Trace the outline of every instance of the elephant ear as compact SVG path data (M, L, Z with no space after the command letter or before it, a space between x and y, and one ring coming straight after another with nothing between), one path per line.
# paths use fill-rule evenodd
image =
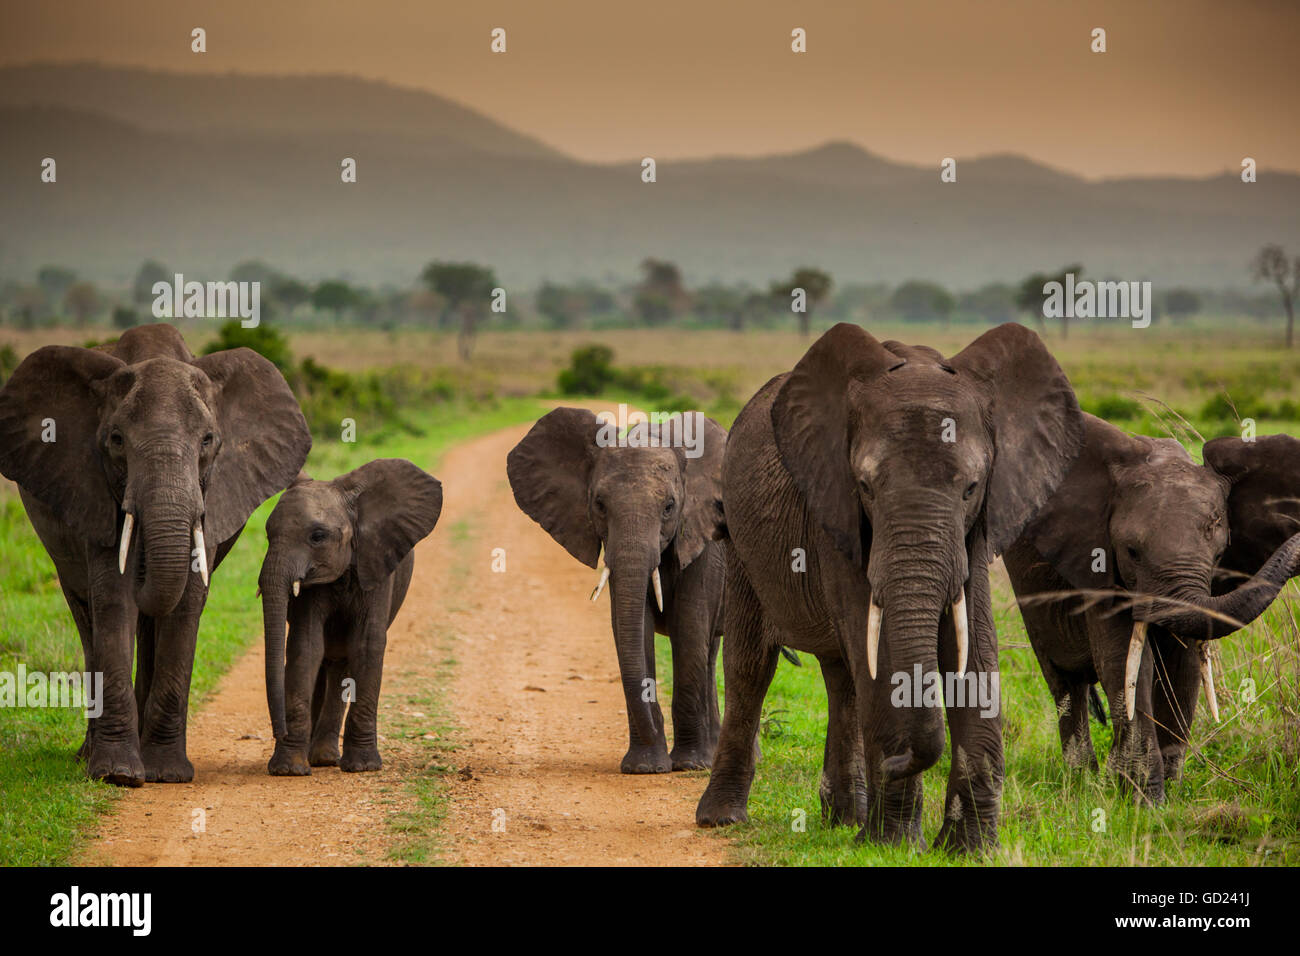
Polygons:
M352 506L354 518L353 544L358 580L362 589L369 590L382 583L414 547L433 530L440 515L443 499L441 482L405 459L378 459L334 480Z
M686 412L696 417L701 454L697 457L684 456L686 500L684 504L681 525L674 541L680 568L685 568L701 554L709 541L721 539L725 532L722 499L722 468L727 438L727 431L711 419L698 412Z
M1068 378L1034 332L1016 323L1006 323L981 335L950 362L959 375L974 378L986 394L994 441L994 459L987 487L985 508L988 542L994 554L1001 554L1019 535L1060 484L1084 443L1084 422Z
M205 526L210 541L223 542L239 531L258 505L290 484L301 469L311 447L311 434L296 400L276 366L252 349L240 348L216 352L194 360L194 365L205 373L216 388L213 408L222 440L207 480L205 498Z
M0 390L0 473L12 480L49 508L60 520L101 547L113 546L117 535L118 504L109 485L101 456L99 431L102 403L107 379L126 366L120 360L103 352L74 347L46 346L27 356Z
M862 515L855 478L849 459L849 399L851 383L868 381L905 363L859 326L841 322L826 332L814 343L787 376L772 405L771 416L777 448L783 464L807 503L838 549L857 565L863 564Z
M1250 442L1233 437L1215 439L1205 444L1203 452L1204 463L1231 482L1228 497L1229 544L1220 564L1234 571L1250 575L1256 574L1276 549L1290 537L1300 531L1300 441L1288 435L1260 436Z
M1109 532L1112 502L1115 493L1117 469L1144 461L1151 449L1145 439L1133 437L1101 419L1085 414L1085 437L1083 449L1048 502L1026 528L1024 536L1053 568L1075 588L1108 588L1115 583L1115 559ZM1101 570L1095 570L1099 548L1104 559Z
M596 567L601 545L600 539L588 516L588 490L600 423L590 410L576 408L558 408L539 419L507 457L507 475L516 501L521 510L540 525L575 558L592 568Z

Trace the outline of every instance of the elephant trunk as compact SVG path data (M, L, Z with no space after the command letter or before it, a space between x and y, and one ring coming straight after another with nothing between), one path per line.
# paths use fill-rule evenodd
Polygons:
M646 634L646 622L651 576L658 567L658 549L617 547L606 551L611 573L610 583L612 603L613 627L620 673L631 726L641 744L653 744L662 729L655 718L652 704L656 695L646 695L648 641L653 641L653 634ZM655 544L658 536L655 528Z
M882 528L873 542L872 574L872 605L868 622L868 664L874 669L877 655L872 650L873 630L888 649L890 672L873 675L890 687L903 686L909 690L897 710L899 734L885 734L895 741L894 752L885 754L882 768L887 781L911 776L933 765L941 758L945 740L941 694L925 693L927 682L944 679L939 666L939 639L942 614L950 605L965 617L964 587L967 571L964 547L951 544L936 550L934 532L908 529L892 533ZM958 643L956 658L960 669L965 668L967 628L956 627ZM945 533L938 540L962 539L960 535Z
M285 699L285 654L288 604L291 589L296 578L285 560L273 550L264 563L259 579L263 609L265 653L265 677L268 709L274 736L278 742L286 736Z
M1253 621L1271 604L1287 581L1300 572L1300 534L1296 534L1280 545L1255 575L1231 591L1221 595L1209 595L1208 588L1189 592L1184 590L1169 594L1181 605L1167 611L1155 610L1148 614L1138 614L1149 624L1159 624L1183 638L1202 639L1217 639L1228 635ZM1153 603L1158 607L1161 602L1157 598Z
M174 610L188 586L194 558L192 549L203 514L203 505L196 474L191 487L180 456L168 450L149 453L133 471L144 476L129 483L123 507L133 520L124 524L123 531L136 534L139 576L135 592L137 607L149 617L164 617ZM131 541L120 542L119 568L125 566L125 553Z

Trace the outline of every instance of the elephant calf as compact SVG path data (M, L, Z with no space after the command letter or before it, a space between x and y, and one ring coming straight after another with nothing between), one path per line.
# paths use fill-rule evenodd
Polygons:
M588 410L561 407L541 418L508 456L507 473L517 504L573 556L594 569L604 561L592 600L609 584L613 630L628 715L630 744L620 766L623 773L653 773L711 767L720 727L715 671L722 621L724 562L722 546L721 467L727 432L698 412L687 412L670 427L641 422L622 436ZM674 749L668 752L662 713L656 698L654 633L667 634L672 645Z
M312 766L337 766L348 772L379 770L382 764L377 747L376 720L387 629L401 607L412 576L415 544L434 530L443 503L441 483L407 460L379 459L331 481L314 481L302 473L281 498L266 523L269 545L259 578L265 629L267 699L276 745L267 770L273 775L308 775ZM340 727L349 701L341 758L338 749ZM286 621L289 627L286 665Z

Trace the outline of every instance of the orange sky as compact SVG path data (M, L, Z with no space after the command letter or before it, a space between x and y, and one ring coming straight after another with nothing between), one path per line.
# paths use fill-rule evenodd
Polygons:
M449 3L437 0L1 0L0 64L76 59L204 72L352 73L444 94L580 158L596 160L788 151L845 139L893 159L930 164L944 158L1013 151L1088 176L1169 173L1196 175L1234 169L1249 155L1264 168L1300 169L1296 63L1300 55L1300 3L1290 0L1123 0L1119 2L956 0L881 3L775 0L570 0ZM208 54L191 54L189 32L196 25L208 30ZM489 30L507 28L508 53L489 53ZM790 53L790 29L807 29L809 53ZM1108 53L1089 52L1090 30L1107 29Z

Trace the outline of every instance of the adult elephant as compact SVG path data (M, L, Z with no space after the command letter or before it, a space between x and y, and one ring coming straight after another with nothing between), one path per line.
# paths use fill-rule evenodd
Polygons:
M1082 441L1082 420L1068 380L1034 333L1013 323L988 331L950 361L932 349L878 341L856 325L838 324L821 337L790 372L774 378L745 406L730 432L723 474L723 502L729 536L724 659L726 706L712 777L697 809L697 824L711 826L743 821L755 766L755 743L762 704L782 643L818 656L830 701L820 794L823 814L830 822L860 825L859 840L921 843L921 772L937 762L944 748L942 701L933 689L941 671L954 750L938 846L972 850L994 843L1003 771L998 695L998 660L987 567L994 554L1012 542L1066 472Z
M720 726L714 665L721 633L724 568L722 546L721 466L728 433L700 412L687 412L665 424L635 424L621 440L614 427L583 408L559 408L540 419L507 457L507 473L517 504L573 556L592 569L604 562L592 601L609 583L612 625L629 725L629 747L620 764L623 773L654 773L710 767ZM655 686L654 634L667 634L672 645L674 748L669 752Z
M195 359L174 326L158 324L129 329L113 346L96 349L48 346L26 357L0 392L0 473L16 482L31 522L54 563L83 644L87 670L103 673L103 711L91 721L81 751L90 777L133 787L148 781L185 782L194 777L185 739L188 697L199 618L207 596L209 575L234 543L249 515L262 501L288 485L303 464L311 444L309 430L288 385L273 364L249 349L233 349ZM139 642L134 699L130 658L138 628Z
M1059 732L1067 765L1097 768L1088 722L1088 698L1094 683L1101 681L1111 705L1114 740L1109 761L1112 771L1154 802L1164 797L1164 783L1180 773L1200 688L1204 686L1212 714L1218 716L1207 643L1231 633L1262 614L1300 564L1300 442L1287 435L1215 439L1204 445L1204 465L1197 465L1178 441L1130 435L1100 419L1086 415L1086 446L1057 492L1006 555L1006 562L1041 669L1057 705Z

